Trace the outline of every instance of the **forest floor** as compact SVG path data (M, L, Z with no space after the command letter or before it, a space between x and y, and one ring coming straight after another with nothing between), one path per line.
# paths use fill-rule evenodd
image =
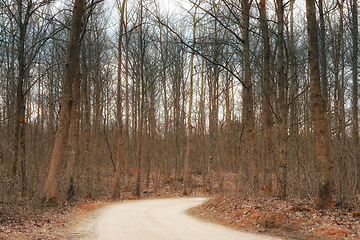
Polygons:
M230 196L220 196L213 198L201 205L193 208L189 210L190 213L207 221L215 222L224 225L240 230L259 233L263 233L281 237L285 239L312 240L345 240L360 239L360 214L357 212L352 212L347 209L343 209L339 208L330 210L320 210L313 208L311 203L300 200L293 199L285 201L278 200L274 197L255 197L237 198L232 195Z
M203 204L190 210L190 213L207 221L215 222L224 225L241 230L254 233L264 233L268 235L279 236L285 239L311 239L316 240L325 239L330 240L347 239L360 239L360 218L355 214L344 209L338 209L322 211L311 208L311 205L299 200L280 201L273 197L241 198L236 198L233 196L219 196L211 198ZM0 231L0 239L28 239L33 240L66 239L69 230L71 225L76 219L80 219L90 212L112 203L104 198L99 200L83 201L72 205L60 207L50 207L39 210L35 210L27 208L21 209L16 208L10 211L22 211L6 218L1 214Z
M217 187L210 193L201 186L194 187L191 196L198 197L209 197L208 201L201 205L190 210L191 214L208 221L214 222L244 231L255 233L263 233L288 239L306 240L304 239L317 240L323 239L330 240L336 240L340 239L347 240L360 239L360 213L348 208L338 207L332 210L318 210L313 208L313 203L308 200L290 199L282 202L275 197L268 196L248 197L234 196L233 175L225 179L221 192ZM26 200L10 203L0 202L0 240L17 239L35 240L66 239L72 225L82 219L89 213L114 202L108 196L95 199L81 200L72 203L59 206L50 206L30 207L31 200ZM143 188L142 199L177 197L183 196L181 191L174 191L174 184L180 184L171 179L165 179L156 194L153 187ZM121 198L116 201L129 200L136 200L131 191L123 193ZM227 195L225 192L233 192Z
M73 206L53 207L48 207L40 209L38 208L29 207L29 202L25 201L13 203L0 203L0 240L14 239L19 240L41 240L64 239L64 231L68 226L68 222L70 222L73 217L75 212Z

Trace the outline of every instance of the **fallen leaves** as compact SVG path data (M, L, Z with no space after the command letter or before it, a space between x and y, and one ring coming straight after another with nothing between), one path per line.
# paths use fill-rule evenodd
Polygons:
M299 200L280 201L273 197L257 197L237 198L233 196L223 196L211 199L202 205L191 209L191 213L205 219L220 223L238 229L254 232L259 232L271 234L287 238L321 240L319 239L336 240L345 240L360 239L360 225L359 220L353 213L344 211L344 209L322 210L317 210L307 206L306 202Z
M88 202L85 202L76 206L74 209L75 211L75 217L81 217L85 215L90 211L92 211L108 205L110 204L110 202L102 201L92 201Z
M353 217L359 219L360 219L360 212L356 211L355 211L353 212L352 213Z
M16 214L12 213L11 217L1 222L0 227L0 239L11 239L44 240L63 239L63 237L66 233L65 231L67 222L69 222L70 217L72 214L72 209L69 207L55 208L35 209L31 209L24 205L17 203L17 210Z
M294 206L296 207L292 207L288 210L291 212L310 212L312 209L313 208L301 206Z

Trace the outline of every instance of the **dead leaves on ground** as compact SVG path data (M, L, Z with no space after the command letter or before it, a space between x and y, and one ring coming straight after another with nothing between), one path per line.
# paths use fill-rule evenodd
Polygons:
M0 240L16 239L19 240L46 240L63 239L64 233L63 231L66 227L66 225L69 220L69 216L71 215L72 209L68 207L58 208L49 208L40 210L36 209L31 209L26 206L18 203L14 209L16 213L12 212L9 216L11 216L0 223ZM9 210L5 208L4 212L9 212Z
M318 240L322 239L333 240L345 239L344 240L360 239L360 223L359 218L355 217L354 213L341 209L326 210L326 211L313 209L308 203L298 200L280 201L273 197L241 198L236 198L232 196L220 197L212 199L200 206L192 209L191 212L197 216L235 228L252 232L259 232L284 237L288 239L307 239Z

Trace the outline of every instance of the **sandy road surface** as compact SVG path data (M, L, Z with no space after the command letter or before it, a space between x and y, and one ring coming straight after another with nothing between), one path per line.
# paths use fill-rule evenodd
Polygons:
M74 226L73 233L69 239L106 240L275 240L275 238L241 232L218 225L201 221L187 214L186 210L203 202L204 198L177 198L175 199L161 199L124 202L108 206L97 211L80 223Z

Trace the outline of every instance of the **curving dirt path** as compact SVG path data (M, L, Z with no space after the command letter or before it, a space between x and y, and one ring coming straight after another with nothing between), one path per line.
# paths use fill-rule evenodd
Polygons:
M205 198L176 198L174 199L163 199L147 200L123 202L105 207L95 212L89 216L82 222L74 226L71 235L68 239L107 240L275 240L276 238L241 232L215 224L201 221L187 214L186 210L204 202Z

